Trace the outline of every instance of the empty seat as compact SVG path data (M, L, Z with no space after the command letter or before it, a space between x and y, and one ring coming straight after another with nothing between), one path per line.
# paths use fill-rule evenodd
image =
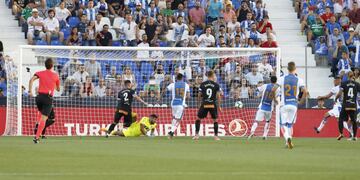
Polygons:
M68 23L70 27L76 27L80 22L79 18L77 17L71 17L68 19Z

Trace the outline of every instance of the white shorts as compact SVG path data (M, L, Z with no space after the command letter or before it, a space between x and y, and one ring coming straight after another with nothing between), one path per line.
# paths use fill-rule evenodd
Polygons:
M269 122L271 120L272 112L270 111L266 111L259 109L256 114L255 120L258 121L263 121L265 119L266 122Z
M290 124L294 124L296 121L296 119L297 107L292 105L285 105L280 108L280 112L281 124L286 124L286 123Z
M184 106L180 105L175 105L177 106L172 106L172 112L173 118L178 120L182 119L183 114L184 110Z
M329 111L328 112L329 115L335 117L335 118L339 118L339 115L341 110L341 106L337 105L334 105L332 109Z

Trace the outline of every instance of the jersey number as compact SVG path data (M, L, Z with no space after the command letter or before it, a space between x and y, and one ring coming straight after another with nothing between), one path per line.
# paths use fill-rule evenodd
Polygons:
M208 89L207 88L206 93L208 97L209 100L212 96L212 89Z
M128 101L129 100L128 97L128 93L124 93L123 95L124 99L124 101Z
M297 86L292 86L287 84L286 86L285 84L285 96L288 96L286 97L292 96L290 93L291 90L293 90L294 94L293 93L294 97L297 93Z
M176 96L184 97L184 88L176 88Z
M348 97L353 98L354 96L353 88L349 88L348 94L347 92Z

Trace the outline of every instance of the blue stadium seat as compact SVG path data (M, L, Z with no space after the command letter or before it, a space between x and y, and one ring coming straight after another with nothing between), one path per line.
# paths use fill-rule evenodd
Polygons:
M63 45L60 41L56 40L52 41L51 40L51 45L54 46L59 46Z
M112 46L121 46L121 45L120 41L113 41L112 44Z
M126 66L130 67L133 73L134 73L139 70L138 69L138 68L136 63L132 61L125 61L123 65Z
M146 75L151 75L153 73L154 67L150 64L152 63L147 62L143 62L141 63L140 72Z
M71 17L68 19L68 23L71 28L74 27L76 27L80 22L79 18L77 17Z
M36 45L48 45L46 41L41 40L37 40L36 43Z
M70 28L65 28L60 30L62 31L60 32L63 32L64 36L64 39L66 39L70 36L71 30Z

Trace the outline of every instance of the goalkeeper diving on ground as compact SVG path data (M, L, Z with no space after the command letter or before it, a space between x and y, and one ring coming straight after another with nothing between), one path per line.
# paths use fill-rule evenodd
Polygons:
M114 130L109 134L113 136L132 137L136 137L144 135L145 136L154 136L154 132L156 127L157 126L156 121L158 118L159 117L155 114L152 114L148 117L142 117L138 122L137 118L137 114L133 112L132 112L131 116L133 121L129 127L127 128L122 128L118 130ZM101 128L99 132L99 134L102 132L107 132L109 131L105 128ZM150 134L147 133L150 131Z

